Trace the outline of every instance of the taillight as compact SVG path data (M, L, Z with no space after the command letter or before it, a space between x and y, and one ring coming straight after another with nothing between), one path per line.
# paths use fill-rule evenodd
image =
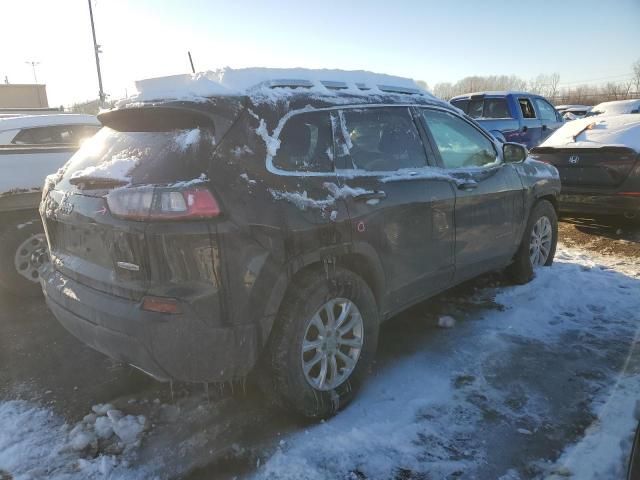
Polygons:
M640 197L640 191L636 192L619 192L618 195L634 197Z
M180 188L144 186L112 190L106 197L107 204L112 215L116 217L134 220L178 220L215 218L220 215L221 211L215 198L209 190L203 187Z

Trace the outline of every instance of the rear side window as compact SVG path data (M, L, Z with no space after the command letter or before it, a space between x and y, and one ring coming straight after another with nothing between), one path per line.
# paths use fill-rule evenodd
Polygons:
M463 111L464 113L468 113L469 104L469 100L453 100L455 101L451 101L451 104Z
M484 100L483 113L484 118L500 119L505 118L511 118L507 103L505 98L488 98Z
M87 138L91 137L99 130L100 126L84 125L58 125L54 126L38 127L24 129L19 132L11 143L18 145L44 145L67 144L77 145Z
M424 148L416 126L407 107L396 108L375 108L344 110L341 114L341 119L343 126L343 133L350 163L347 163L346 168L369 171L393 171L405 168L419 168L427 166L427 160Z
M309 112L292 116L285 124L279 138L281 143L276 155L273 159L273 165L280 169L288 171L313 172L328 172L333 171L333 143L331 123L328 112Z
M534 101L537 109L542 120L546 120L555 122L557 119L556 115L556 111L549 103L544 100L539 98L535 98ZM577 111L573 113L578 113Z
M445 168L483 167L497 162L497 154L491 141L473 126L452 114L446 112L424 109L422 114L435 142Z
M518 101L522 112L523 118L536 118L535 112L531 103L529 99L525 98L520 98Z

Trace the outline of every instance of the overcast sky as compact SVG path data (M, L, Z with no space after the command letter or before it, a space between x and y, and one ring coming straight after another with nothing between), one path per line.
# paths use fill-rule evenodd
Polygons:
M502 0L399 0L299 1L93 0L97 36L104 52L101 57L105 91L115 99L131 93L134 79L189 72L187 50L192 50L197 70L249 66L363 69L426 80L431 85L441 81L455 81L467 75L514 74L529 80L540 73L560 73L561 84L595 83L623 80L631 75L631 64L640 57L640 0ZM32 83L32 67L24 62L40 61L36 69L39 83L46 83L51 106L97 98L98 89L92 47L87 0L3 0L0 34L0 80L7 76L11 83Z

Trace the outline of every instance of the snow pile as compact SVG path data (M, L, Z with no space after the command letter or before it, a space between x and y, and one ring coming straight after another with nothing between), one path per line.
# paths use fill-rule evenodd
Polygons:
M96 179L112 179L129 183L131 180L130 172L138 165L140 158L135 151L123 151L111 157L111 159L92 166L76 171L71 175L71 179L87 178Z
M171 100L198 101L202 102L207 101L208 97L224 95L235 95L239 93L233 91L217 82L210 75L210 71L205 73L187 74L153 78L139 80L135 82L137 93L131 97L126 99L121 102L123 104L130 104L138 102L147 102Z
M146 422L144 418L126 415L109 405L99 405L72 429L51 411L24 401L0 401L0 472L8 472L15 480L45 478L53 480L76 480L118 478L130 480L150 478L150 471L146 469L132 469L129 464L133 458Z
M553 133L540 147L591 148L606 146L624 146L632 148L640 153L640 114L629 114L604 117L588 117L567 123Z
M74 450L83 451L90 449L98 450L98 441L115 440L117 450L123 451L130 448L139 446L139 440L144 430L146 421L144 416L125 415L110 404L100 404L92 407L93 413L87 415L69 433L69 443Z

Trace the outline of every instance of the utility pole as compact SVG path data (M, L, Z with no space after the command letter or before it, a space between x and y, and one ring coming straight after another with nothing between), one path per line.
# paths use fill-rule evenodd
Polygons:
M103 90L102 80L101 73L99 57L99 53L101 53L100 47L97 43L96 38L94 22L92 9L91 0L88 0L88 2L92 32L94 49L99 87L99 92L100 106L103 107L106 99L106 96Z
M32 67L34 79L34 84L38 84L36 72L36 66L40 64L40 62L34 61L27 61L24 63L31 65Z

